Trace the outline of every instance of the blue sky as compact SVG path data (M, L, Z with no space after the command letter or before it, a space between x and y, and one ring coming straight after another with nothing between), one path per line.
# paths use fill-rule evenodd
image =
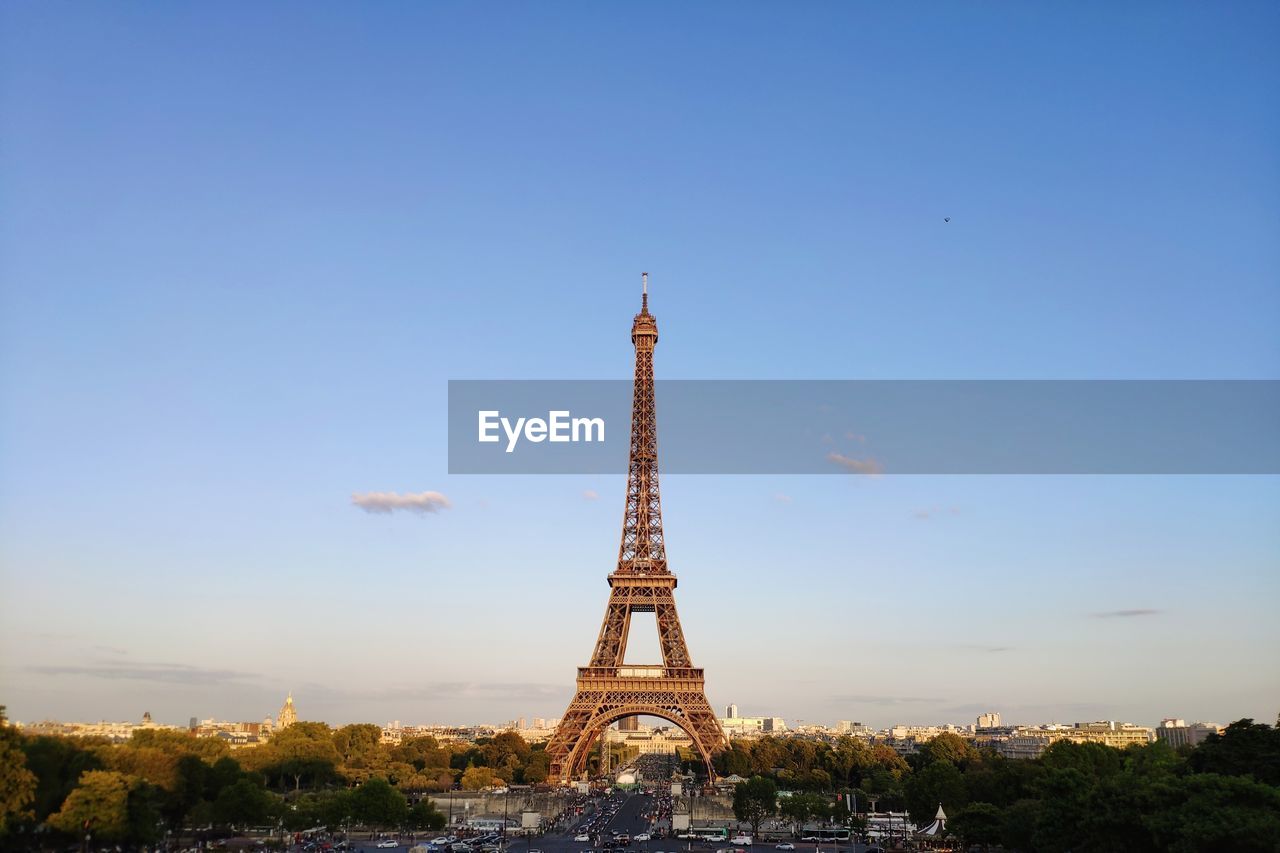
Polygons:
M559 715L597 633L619 529L622 478L447 476L444 394L449 378L627 378L639 271L648 269L661 330L657 372L667 378L1280 378L1279 12L1273 4L684 4L78 5L7 3L0 15L0 696L14 718L261 718L293 688L302 715L331 720L470 721ZM1280 487L1269 477L888 477L667 477L663 484L669 551L688 638L715 705L814 721L969 722L977 710L1002 710L1012 721L1272 717L1280 703L1279 640ZM430 516L366 514L350 504L353 491L442 491L453 507Z

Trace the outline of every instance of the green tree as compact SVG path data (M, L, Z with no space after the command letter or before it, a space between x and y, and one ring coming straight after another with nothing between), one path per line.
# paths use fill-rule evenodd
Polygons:
M260 750L267 749L261 756L268 763L264 770L269 776L280 776L292 780L295 791L299 790L304 779L314 786L334 778L339 758L329 727L323 723L309 722L297 722L274 735L266 746L247 751L252 758Z
M1035 816L1032 849L1046 853L1065 853L1079 849L1081 829L1088 817L1089 794L1097 780L1088 776L1081 770L1071 766L1050 769L1036 785L1036 795L1039 801ZM1101 744L1088 744L1095 747Z
M1004 820L1004 815L999 807L989 803L974 802L957 811L947 824L948 832L955 834L967 845L981 845L985 850L991 845L1000 843Z
M373 724L352 724L340 728L333 733L332 738L334 746L338 753L340 767L346 775L350 771L365 771L379 775L384 774L390 759L389 751L381 742L381 727Z
M391 749L391 760L412 764L417 770L423 770L429 768L444 768L449 766L449 754L441 748L435 738L430 735L406 739Z
M1169 804L1152 820L1159 849L1177 853L1196 853L1207 850L1229 850L1235 853L1274 853L1280 840L1280 790L1246 777L1211 774L1195 774L1180 780L1180 801Z
M921 745L919 749L920 760L922 767L938 761L947 761L963 771L980 760L979 751L967 740L952 732L944 732Z
M34 813L30 807L34 803L38 782L37 776L27 767L27 757L22 748L23 738L17 730L7 724L4 706L0 705L0 836L4 835L17 822L34 818Z
M464 790L477 791L495 785L497 780L492 769L487 767L477 767L471 766L466 769L461 778L461 785Z
M963 776L959 769L948 761L936 761L906 779L904 784L908 810L916 823L922 824L931 821L940 803L947 811L957 812L967 804L967 792Z
M408 815L408 825L412 828L418 830L438 830L443 829L446 823L446 816L436 808L429 798L423 798L410 809Z
M1221 735L1212 734L1191 753L1189 760L1191 768L1197 773L1211 773L1230 776L1249 776L1268 785L1280 786L1280 728L1254 723L1253 719L1245 718L1230 724Z
M60 831L79 836L88 832L98 839L106 841L120 841L126 838L129 825L128 805L130 781L125 774L112 771L86 771L62 804L60 810L49 818L49 824Z
M93 750L96 745L94 741L50 736L25 738L22 744L28 767L38 779L33 806L34 820L41 823L59 809L87 771L104 769L102 761Z
M131 779L126 803L127 825L126 837L131 842L144 845L153 843L161 837L162 812L161 807L165 797L165 791L143 779Z
M543 749L531 753L523 771L523 777L522 781L526 784L538 784L546 781L549 775L550 757Z
M813 819L821 819L828 816L830 809L826 798L814 793L795 793L790 796L781 798L778 804L778 813L792 823L793 834L799 834L805 823Z
M1123 769L1123 753L1115 748L1094 742L1081 743L1059 739L1048 747L1040 758L1042 766L1050 770L1074 769L1091 778L1098 779L1119 772Z
M408 809L406 797L386 780L380 777L375 777L363 783L352 792L352 810L354 819L361 824L375 828L403 825L408 817Z
M759 826L768 817L777 811L777 785L771 780L758 775L735 785L733 800L733 812L737 819L751 825L753 838L759 834Z
M221 791L213 804L213 813L215 821L220 825L232 827L249 827L266 825L274 819L279 801L260 785L247 778L242 778Z
M1001 832L1001 844L1008 849L1030 851L1035 849L1035 829L1040 817L1040 801L1030 798L1025 798L1015 802L1005 809Z
M752 773L752 761L749 741L734 740L730 743L730 748L722 751L715 756L714 762L717 772L722 776L736 775L743 776Z

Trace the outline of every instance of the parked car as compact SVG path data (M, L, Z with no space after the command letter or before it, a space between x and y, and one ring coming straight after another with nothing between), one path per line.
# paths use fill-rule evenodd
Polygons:
M751 846L753 842L751 835L740 834L733 837L730 841L730 843L736 845Z
M391 839L387 839L378 842L375 846L380 849L398 848L400 845L398 841Z
M590 835L584 833L575 836L574 839L575 842L590 842L591 838Z
M652 837L650 833L639 833L634 837L634 841L639 842L643 842L650 841Z
M783 842L776 845L775 850L790 851L794 851L796 848L794 844L789 842Z

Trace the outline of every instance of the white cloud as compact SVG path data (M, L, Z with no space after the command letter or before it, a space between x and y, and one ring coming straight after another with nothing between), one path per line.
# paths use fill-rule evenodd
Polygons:
M582 496L585 500L592 501L598 500L599 496L597 492L591 489L587 489L582 492Z
M788 504L792 503L793 501L792 497L783 493L776 493L774 496L774 500L779 503Z
M872 458L862 459L847 456L843 454L833 452L826 455L827 460L843 468L851 474L876 475L882 473L882 467L878 461Z
M447 497L441 493L433 491L400 494L392 492L353 493L351 503L370 513L389 513L400 510L421 514L437 512L451 507L451 503Z

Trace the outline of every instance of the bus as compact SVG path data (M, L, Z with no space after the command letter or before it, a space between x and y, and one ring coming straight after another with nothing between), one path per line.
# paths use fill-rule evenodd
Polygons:
M846 828L839 828L831 829L826 828L822 829L808 829L804 830L802 840L820 843L847 843L850 839L850 830Z

